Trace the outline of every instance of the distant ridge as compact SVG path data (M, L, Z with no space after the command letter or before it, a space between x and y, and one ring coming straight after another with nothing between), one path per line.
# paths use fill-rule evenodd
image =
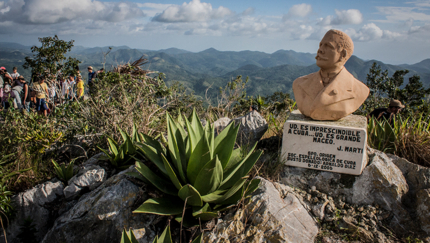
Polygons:
M228 82L240 75L245 79L248 75L247 95L270 95L277 91L288 92L292 93L291 88L292 83L296 78L320 70L315 64L315 54L298 52L291 50L279 50L272 53L268 53L257 51L220 51L214 48L210 48L200 52L192 52L176 48L170 48L158 50L137 49L126 46L112 47L111 52L106 57L106 66L108 70L117 65L136 60L144 55L148 62L142 68L166 74L164 79L169 86L178 81L189 91L193 91L203 98L208 88L208 95L214 97L218 95L219 87L223 87ZM374 61L384 70L388 70L390 76L398 69L407 69L411 71L406 78L416 74L420 76L426 87L430 86L430 58L414 64L392 65L375 60L363 60L353 55L345 65L348 71L365 84L368 72ZM19 73L29 79L30 71L22 68L26 56L31 55L30 47L14 43L0 42L0 64L10 70L17 65ZM86 67L90 65L97 69L102 67L103 55L102 50L105 54L109 50L107 46L89 48L78 46L73 48L69 56L75 57L81 61L80 69L85 73Z

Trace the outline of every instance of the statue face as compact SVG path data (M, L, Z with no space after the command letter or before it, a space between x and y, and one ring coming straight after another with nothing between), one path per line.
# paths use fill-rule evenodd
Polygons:
M340 38L337 34L327 33L323 38L320 43L316 58L316 63L321 69L325 69L334 68L340 64L344 65L342 64L344 63L340 63L342 52L342 51L339 52L337 47L337 43L340 42Z

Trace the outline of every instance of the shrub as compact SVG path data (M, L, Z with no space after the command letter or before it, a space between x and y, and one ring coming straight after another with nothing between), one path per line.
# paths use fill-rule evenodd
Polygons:
M167 149L163 144L148 136L144 136L144 143L138 143L138 150L158 168L159 173L155 173L142 162L136 162L136 168L147 180L161 191L169 195L162 198L153 198L145 201L134 213L149 213L163 215L174 215L180 223L183 219L183 208L187 209L184 218L192 222L192 216L203 221L218 217L218 212L236 204L242 197L251 194L258 186L259 180L247 181L247 175L260 156L262 152L253 152L255 146L243 157L240 148L234 149L239 126L228 125L215 139L213 127L208 123L204 128L194 111L189 119L178 118L176 123L167 113Z
M386 120L380 121L372 117L369 121L368 128L368 145L385 153L392 153L408 160L414 163L430 167L430 128L428 116L419 115L416 117L409 117L403 120L400 116L392 122Z

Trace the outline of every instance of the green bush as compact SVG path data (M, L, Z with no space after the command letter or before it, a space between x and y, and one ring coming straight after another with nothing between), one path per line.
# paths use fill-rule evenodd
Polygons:
M182 216L184 207L186 209L185 218L192 222L193 217L202 220L208 220L218 217L218 212L235 204L242 198L253 192L259 186L259 180L248 181L248 173L261 155L261 151L253 152L255 146L243 157L240 148L234 149L239 126L229 125L214 139L214 130L208 122L204 128L194 111L188 120L180 118L175 122L167 113L167 148L160 142L148 136L143 136L143 143L137 143L139 152L141 153L156 166L159 172L155 173L142 162L136 162L136 168L147 180L161 191L169 195L162 198L153 198L145 201L134 213L149 213L163 215L174 215L179 222L183 220ZM187 133L183 127L186 126Z
M391 153L404 158L414 163L426 166L430 166L430 125L428 115L417 115L417 117L410 116L404 120L400 115L392 121L383 120L379 121L373 117L370 118L368 126L368 143L370 147L374 148L386 153Z

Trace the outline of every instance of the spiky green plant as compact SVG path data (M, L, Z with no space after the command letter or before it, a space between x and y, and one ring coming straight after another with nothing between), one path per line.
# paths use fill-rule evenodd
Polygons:
M60 180L67 184L68 181L74 176L74 172L73 168L74 164L74 160L72 160L70 164L66 167L65 164L58 165L58 163L56 163L52 158L52 162L54 165L54 169L56 174Z
M167 116L167 147L158 141L143 134L143 143L138 143L138 150L149 160L153 162L160 172L156 174L144 164L136 161L136 169L152 184L161 191L168 195L161 198L153 198L145 201L134 213L147 213L163 215L174 215L177 221L182 221L182 214L187 219L197 218L201 220L208 220L218 217L218 212L235 204L244 196L248 195L257 189L260 181L256 179L249 181L247 175L262 153L261 151L254 152L255 146L243 157L240 148L234 148L239 126L229 125L215 138L214 129L209 123L204 128L194 110L189 119L181 119L181 115L176 123L168 113ZM186 126L187 133L183 127ZM187 210L183 213L184 207Z
M394 153L396 150L396 132L398 129L399 122L394 121L391 126L390 122L385 119L380 121L372 116L369 120L368 127L368 143L371 147L387 153Z
M123 229L121 240L121 242L119 243L138 243L138 242L132 230L130 229L128 233L127 233L125 229Z
M141 142L140 137L134 124L133 129L131 136L118 127L124 142L120 145L111 137L108 136L109 151L107 151L99 147L98 147L101 151L105 153L105 156L101 159L109 160L112 165L120 169L124 169L130 167L130 162L133 158L137 151L137 150L134 144L136 142Z

